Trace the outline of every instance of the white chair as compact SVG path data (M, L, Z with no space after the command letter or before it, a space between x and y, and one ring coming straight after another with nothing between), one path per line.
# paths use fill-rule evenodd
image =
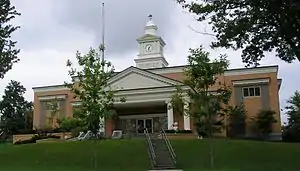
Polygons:
M114 130L112 134L112 137L110 138L115 139L121 139L123 134L122 130Z

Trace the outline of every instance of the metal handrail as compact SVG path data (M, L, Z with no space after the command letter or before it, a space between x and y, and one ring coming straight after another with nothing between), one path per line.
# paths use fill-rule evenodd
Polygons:
M174 162L175 164L176 162L176 155L174 150L168 138L167 137L165 132L163 128L162 129L162 138L165 142L171 155Z
M143 129L145 130L145 135L146 133L147 140L149 147L150 151L150 155L152 159L153 164L156 165L155 156L156 156L155 152L151 139L147 128Z

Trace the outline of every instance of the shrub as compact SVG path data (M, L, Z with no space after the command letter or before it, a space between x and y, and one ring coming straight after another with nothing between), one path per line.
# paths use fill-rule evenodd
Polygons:
M227 125L227 133L228 137L233 138L241 138L245 136L245 131L246 126L245 124L246 116L247 112L243 103L240 104L235 106L228 106L228 109L227 107L226 112L228 116L228 121L229 121Z
M31 138L37 140L44 139L52 138L56 139L60 139L60 136L52 135L42 135L38 136L40 135L36 135Z
M253 129L254 131L260 139L265 140L267 139L269 135L272 131L272 124L277 122L278 121L274 118L275 112L271 110L260 110L257 116L258 117L252 118L253 124L254 122Z
M41 134L54 133L58 133L67 132L71 130L60 129L62 128L56 128L52 129L48 128L49 129L43 129L27 130L20 130L14 133L17 134Z
M193 133L192 130L176 130L178 131L172 130L165 130L166 133Z
M21 140L14 143L15 145L26 144L36 143L36 140L33 138L26 140Z
M15 145L24 144L36 143L37 140L52 138L56 139L60 139L60 136L50 135L34 135L31 139L25 140L21 140L14 143Z
M282 140L286 142L300 142L300 136L298 132L298 130L293 129L293 127L288 126L284 126L283 129L282 134L283 132L282 136Z
M71 133L72 137L76 137L81 133L79 132L85 131L79 127L77 128L71 129Z

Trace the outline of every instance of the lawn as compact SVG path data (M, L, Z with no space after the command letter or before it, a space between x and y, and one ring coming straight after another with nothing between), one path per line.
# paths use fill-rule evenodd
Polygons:
M101 141L95 142L90 141L82 142L68 142L46 143L22 145L0 145L0 170L7 171L92 171L96 170L107 171L143 171L150 167L148 163L148 155L146 151L146 142L139 140L105 140ZM96 153L97 165L94 164L94 155Z
M299 171L300 167L300 144L296 144L276 142L259 142L253 141L231 140L214 140L215 164L215 171ZM183 140L172 141L173 146L176 151L179 165L186 171L197 171L208 170L210 169L209 150L209 146L208 141L191 140L187 141Z
M96 142L75 142L53 143L22 145L0 145L0 170L11 171L91 171L95 170L112 171L145 171L149 169L149 165L145 142L139 139L135 140L107 140ZM300 155L300 144L274 143L247 141L219 140L214 140L215 154L215 171L298 171L300 167L300 162L298 162ZM196 171L209 170L209 146L207 140L174 140L172 143L178 158L178 165L186 171ZM93 160L95 153L97 161L96 166Z

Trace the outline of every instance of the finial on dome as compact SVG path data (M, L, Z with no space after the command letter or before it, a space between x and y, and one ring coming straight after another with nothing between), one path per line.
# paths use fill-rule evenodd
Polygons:
M153 16L151 15L152 14L148 15L149 20L146 25L145 30L145 34L156 35L156 30L158 29L156 25L152 20Z
M152 17L154 17L150 14L149 13L148 17L150 21L152 21Z

